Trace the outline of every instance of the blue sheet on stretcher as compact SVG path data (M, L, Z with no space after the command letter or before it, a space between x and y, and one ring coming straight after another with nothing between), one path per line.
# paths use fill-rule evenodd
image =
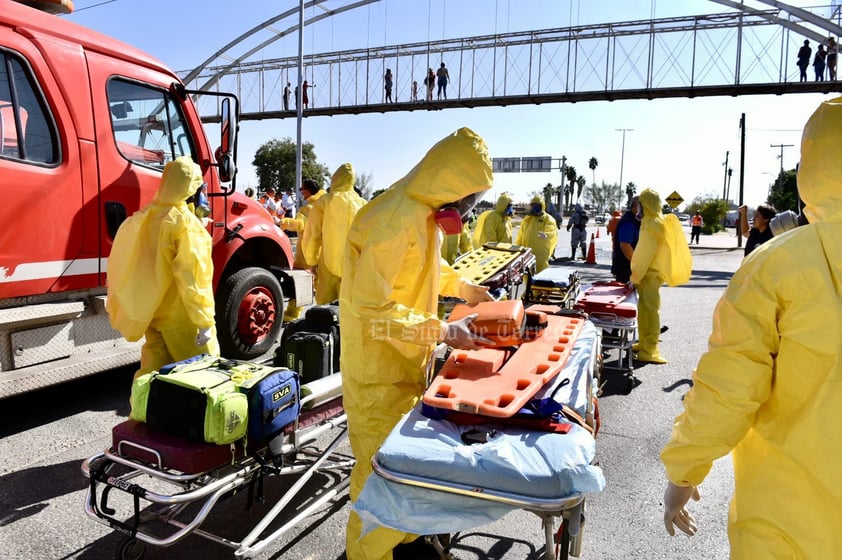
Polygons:
M595 441L590 433L574 423L567 434L534 431L516 427L458 425L443 419L431 419L421 414L419 405L402 418L378 451L376 458L379 464L391 472L449 483L461 484L505 492L527 499L558 499L578 494L601 491L606 483L600 468L591 464L595 455ZM381 525L416 534L450 533L465 530L494 521L520 507L447 492L392 482L373 473L353 506L363 521L363 532ZM592 374L597 329L587 321L564 369L536 398L545 399L552 395L584 415L587 401L587 376ZM463 441L463 435L485 433L488 441L468 444Z

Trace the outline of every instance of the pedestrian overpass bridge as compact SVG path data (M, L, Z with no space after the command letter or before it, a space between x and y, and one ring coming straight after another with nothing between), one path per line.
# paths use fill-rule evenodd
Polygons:
M316 86L308 90L309 102L303 116L352 114L605 100L799 93L842 91L842 81L814 81L813 68L808 68L809 81L799 83L795 55L806 37L815 46L831 35L842 35L842 28L832 22L840 17L840 5L801 9L771 0L755 0L773 7L761 10L726 0L711 0L732 10L718 13L523 31L309 54L303 56L304 79ZM241 35L183 78L191 89L233 91L241 98L241 120L254 120L296 117L294 98L290 102L290 110L283 110L282 91L286 82L297 83L298 55L250 61L250 57L278 39L298 32L298 8L283 13ZM425 101L424 78L428 68L437 69L444 60L451 75L446 100ZM256 33L270 29L273 37L236 58L231 53L237 44ZM305 26L378 0L359 0L324 12L304 22ZM394 75L393 103L385 103L383 77L387 67ZM216 121L216 107L199 105L205 121ZM296 22L280 32L272 26L294 16ZM311 0L304 7L321 6L331 0ZM411 94L413 81L417 82L417 100Z

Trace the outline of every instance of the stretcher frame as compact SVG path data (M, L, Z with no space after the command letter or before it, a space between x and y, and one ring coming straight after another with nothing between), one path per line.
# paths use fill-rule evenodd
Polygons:
M634 371L632 346L637 340L637 318L622 317L612 313L595 312L588 315L591 322L602 330L603 349L616 349L618 352L616 360L616 370L630 374Z
M341 406L341 396L330 401L340 403L335 414L307 425L309 410L303 408L318 400L321 395L311 394L301 399L302 411L282 445L273 451L286 459L281 467L272 468L252 454L203 473L180 473L161 466L159 455L157 466L121 454L122 447L108 449L87 459L82 463L81 470L90 481L84 508L89 517L127 536L118 552L118 558L141 558L146 544L158 547L168 547L193 534L231 549L235 558L252 558L262 553L268 546L288 533L301 521L319 510L345 490L350 482L350 470L355 463L353 458L337 454L337 448L347 440L347 418ZM222 497L246 487L267 471L274 476L298 475L297 479L278 501L243 539L238 542L199 528ZM299 494L309 480L318 472L333 472L333 481L317 496L308 497L297 513L268 535L262 535ZM115 517L116 510L108 506L108 499L110 491L117 491L132 497L134 513L131 522ZM173 528L172 532L165 536L154 535L144 527L152 520ZM156 491L134 481L146 474L156 485L172 488L172 492ZM325 449L320 451L312 445L319 437L339 429ZM200 504L199 510L184 520L179 518L190 505ZM158 453L152 448L125 441L119 445L134 445L154 455ZM118 466L128 471L118 475L109 473ZM141 510L141 502L149 506Z
M372 467L375 474L391 482L509 505L535 514L541 519L545 540L544 560L567 560L569 556L579 557L582 549L582 532L585 521L585 496L580 493L554 498L540 498L503 491L493 488L462 484L393 471L383 466L375 454L372 458ZM598 328L591 351L591 375L587 376L586 390L588 395L595 395L595 385L600 379L602 335ZM592 429L596 429L596 412L593 398L588 398L583 419ZM436 548L441 560L454 560L437 536L431 535L424 538ZM428 387L436 373L433 369L441 360L430 359L428 363L426 375ZM439 356L447 353L447 348L440 344L432 355ZM577 312L569 312L569 314L583 316Z
M535 275L530 275L527 281L525 292L522 298L525 304L539 304L558 305L565 309L572 309L574 304L579 297L581 286L581 279L577 269L569 269L573 271L569 276L573 279L569 283L566 290L559 287L554 288L541 286L538 287L534 286Z

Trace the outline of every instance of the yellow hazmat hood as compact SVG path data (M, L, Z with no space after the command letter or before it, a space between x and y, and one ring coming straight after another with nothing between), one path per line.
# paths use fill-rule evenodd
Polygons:
M182 156L167 164L163 172L159 189L155 195L152 203L166 205L176 205L185 203L186 199L195 193L203 181L200 167L188 156Z
M501 214L503 214L508 206L514 202L511 197L508 193L504 193L499 196L497 201L495 205L495 211Z
M805 204L804 213L811 224L826 221L842 221L842 158L839 154L839 142L842 137L842 97L823 102L809 119L803 131L801 146L801 159L797 176L798 193Z
M332 176L330 190L332 193L337 192L347 192L354 189L355 177L355 173L352 164L348 163L344 163L338 168Z
M492 166L484 140L469 128L463 127L440 141L431 148L424 157L408 174L393 185L392 189L405 191L408 196L432 208L438 208L447 203L454 202L468 195L489 189L493 181Z

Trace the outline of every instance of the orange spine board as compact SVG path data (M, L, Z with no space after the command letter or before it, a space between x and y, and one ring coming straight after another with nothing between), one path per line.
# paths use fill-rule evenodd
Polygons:
M472 351L454 350L422 398L425 404L439 408L500 418L510 417L517 413L541 388L545 383L553 379L563 368L571 352L584 320L578 317L547 316L548 325L541 335L534 340L523 342L504 364L505 350L487 349Z

